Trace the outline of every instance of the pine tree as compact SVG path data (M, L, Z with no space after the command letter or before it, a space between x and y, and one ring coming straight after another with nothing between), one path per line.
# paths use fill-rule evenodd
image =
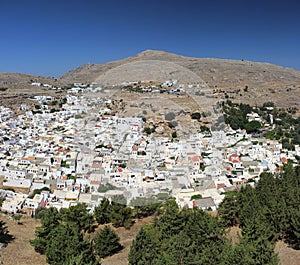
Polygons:
M179 209L177 204L175 200L173 199L168 199L165 203L163 209L162 215L161 216L157 221L156 225L158 225L161 231L166 237L170 237L179 233L182 229L184 224L181 219L184 215L180 215Z
M131 208L121 204L114 202L112 202L111 206L111 210L110 219L114 226L117 227L122 227L122 226L128 229L132 226L132 221L133 215L132 210Z
M227 227L230 226L234 226L239 224L240 222L239 217L240 207L239 203L237 199L238 195L226 195L225 199L221 202L218 208L218 215L220 219L222 224Z
M297 249L299 249L300 247L300 207L297 209L293 209L291 212L290 224L287 233L289 242Z
M95 215L96 220L98 223L99 224L106 224L110 222L111 214L111 206L109 200L105 198L103 198L99 206L95 207L94 215Z
M118 235L108 226L106 226L98 232L93 240L93 250L96 256L100 259L105 257L110 256L116 253L122 249L122 247L120 243L120 239Z
M51 231L56 227L59 225L60 220L60 216L56 208L52 207L51 208L43 210L40 214L41 220L41 227L38 227L35 232L35 239L31 240L30 242L33 247L34 247L35 251L41 254L45 254L50 235Z
M95 263L95 257L92 252L92 248L91 248L89 243L83 239L83 236L78 227L77 227L70 223L66 223L66 224L55 227L50 233L48 240L46 251L46 259L49 264L54 265L69 264L73 259L74 263L74 257L78 257L75 260L80 261L82 265L84 264Z
M162 252L161 243L161 239L160 232L156 228L151 225L144 225L138 233L135 240L133 240L130 251L128 259L130 265L149 265L156 264L152 261L158 258L158 254Z
M62 209L60 212L61 215L63 220L70 223L74 223L79 229L85 232L91 232L94 223L94 219L93 215L88 212L87 205L85 204L78 204L76 205L71 207L67 209Z

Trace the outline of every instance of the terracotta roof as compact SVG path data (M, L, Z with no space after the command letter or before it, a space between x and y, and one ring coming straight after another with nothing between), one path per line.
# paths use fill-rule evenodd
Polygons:
M102 165L102 163L96 163L96 162L92 164L92 167L95 168L100 168Z
M282 157L281 159L282 163L287 163L288 161L288 159L286 157Z
M35 157L33 156L29 157L23 157L22 160L29 161L31 161L35 160Z
M201 160L201 156L194 156L189 159L192 160L194 162L199 162Z
M93 185L99 185L100 183L100 181L98 180L92 180L90 184Z
M233 154L229 156L229 161L233 162L234 163L240 162L241 160L241 159L238 154Z

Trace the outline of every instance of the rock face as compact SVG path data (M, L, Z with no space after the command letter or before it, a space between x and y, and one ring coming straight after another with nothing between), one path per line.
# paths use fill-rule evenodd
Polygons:
M105 86L112 86L125 82L146 80L144 81L164 81L170 79L176 79L182 82L191 83L196 82L202 82L207 93L209 88L210 93L218 95L221 93L223 97L234 101L248 103L253 105L262 103L268 101L272 101L281 107L287 107L294 106L300 108L300 72L295 70L266 63L253 62L241 60L233 60L202 58L192 58L173 54L162 51L147 50L133 57L104 64L87 64L73 70L60 78L64 83L79 82L95 82Z

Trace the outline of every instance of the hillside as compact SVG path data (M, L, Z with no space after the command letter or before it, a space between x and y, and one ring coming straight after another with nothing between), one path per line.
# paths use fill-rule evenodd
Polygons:
M10 88L13 87L17 87L21 85L23 86L30 85L32 82L49 83L53 84L56 83L60 84L62 80L58 80L58 79L51 77L39 76L27 75L29 74L14 73L0 72L0 87L6 87Z
M262 103L266 101L274 101L279 107L286 107L295 106L299 108L300 82L300 72L295 70L267 63L253 62L241 60L233 60L202 58L192 58L173 54L162 51L147 50L133 57L104 64L86 64L78 68L72 70L60 78L66 83L77 82L99 82L100 85L110 85L120 83L127 81L137 81L140 79L149 80L149 72L151 79L159 80L163 77L177 79L181 80L183 75L186 76L185 81L191 77L190 82L194 81L196 76L205 82L212 92L235 101L252 104ZM172 71L168 68L172 62ZM247 87L247 91L243 90Z
M200 84L206 95L213 94L217 100L228 99L237 102L241 102L253 105L260 105L267 101L273 101L279 108L296 107L300 110L300 72L295 70L267 63L253 62L241 60L211 59L213 58L192 58L161 51L147 50L140 53L135 56L103 64L86 64L70 71L61 77L56 79L56 78L9 73L0 73L0 87L2 96L9 96L16 94L32 93L41 92L37 87L33 88L30 84L35 81L43 83L48 83L57 86L64 86L75 82L90 83L95 82L100 86L104 87L117 86L124 82L137 81L156 81L161 82L171 79L187 84L195 83Z
M12 73L0 72L0 104L4 100L15 98L21 98L25 95L37 94L41 93L45 94L48 91L42 87L38 87L30 85L34 82L38 82L42 84L50 84L58 87L65 85L64 81L56 78L51 77L39 76L27 75L29 74Z

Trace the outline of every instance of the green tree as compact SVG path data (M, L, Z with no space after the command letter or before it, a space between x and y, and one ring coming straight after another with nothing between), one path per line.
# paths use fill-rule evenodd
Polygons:
M111 220L111 206L109 200L105 198L103 198L99 206L95 207L95 211L94 212L95 218L99 225L100 224L106 224L110 222Z
M240 243L236 245L224 255L224 264L228 265L232 264L236 264L259 265L264 264L273 265L278 265L278 260L277 255L274 253L272 245L268 242L253 242L242 239Z
M201 114L198 112L194 112L196 113L192 113L191 116L192 119L196 119L196 120L200 121L201 117Z
M171 265L174 264L182 265L191 264L196 264L198 263L200 259L199 255L195 254L197 251L198 246L196 244L185 232L181 231L180 233L172 237L173 238L169 241L169 245L165 252L159 252L159 254L157 258L156 259L156 263L161 264Z
M173 134L172 135L171 134L172 138L177 138L177 132L175 131L171 133Z
M33 247L34 247L35 251L41 254L45 254L47 247L47 245L50 239L50 234L53 229L59 225L60 221L60 216L56 208L51 207L42 211L40 211L39 216L41 219L41 227L38 227L35 231L35 239L31 240L30 242Z
M92 214L90 214L86 204L77 204L66 209L62 209L60 212L61 215L63 220L67 222L73 223L78 227L80 231L82 230L85 232L91 232L93 228L94 220L94 218Z
M222 224L226 226L234 226L239 224L240 222L239 218L240 206L237 199L238 195L232 194L230 194L225 196L225 198L220 204L218 208L218 215Z
M248 132L246 133L250 133L257 132L261 127L261 123L257 121L249 121L251 122L247 122L244 126L244 129Z
M287 234L289 243L293 245L296 249L300 249L300 207L299 207L296 209L291 210L291 214L289 228Z
M150 225L144 225L138 233L135 239L132 243L128 259L130 265L152 265L153 261L162 250L160 247L160 232L154 227Z
M165 236L168 237L178 234L182 229L183 227L183 223L180 215L178 206L174 198L167 200L164 205L161 217L157 220L156 224L160 229Z
M70 264L70 261L74 260L74 257L78 257L75 260L80 260L82 265L83 264L95 263L96 260L91 248L90 243L83 239L83 235L77 227L70 223L66 223L66 224L55 227L50 233L47 244L46 253L46 259L49 264L53 265Z
M122 247L120 243L120 239L118 235L108 226L105 226L104 228L99 231L98 232L93 240L93 249L96 256L100 259L105 257L110 256L116 253L122 249Z
M122 227L122 226L128 229L132 226L132 219L133 215L132 210L131 208L121 204L114 202L112 202L111 207L112 211L111 212L111 221L115 227Z
M210 130L207 126L203 125L200 126L200 131L203 132L210 132Z
M161 265L166 264L170 265L177 264L221 264L223 256L230 246L224 235L223 230L219 225L216 218L211 216L198 208L192 209L184 208L180 211L175 201L170 198L163 206L163 214L157 218L153 225L143 226L132 244L129 256L129 264L150 264Z
M151 198L142 197L138 197L132 200L131 199L130 205L134 207L133 212L134 217L137 218L143 218L155 214L161 206L161 204L157 199Z

